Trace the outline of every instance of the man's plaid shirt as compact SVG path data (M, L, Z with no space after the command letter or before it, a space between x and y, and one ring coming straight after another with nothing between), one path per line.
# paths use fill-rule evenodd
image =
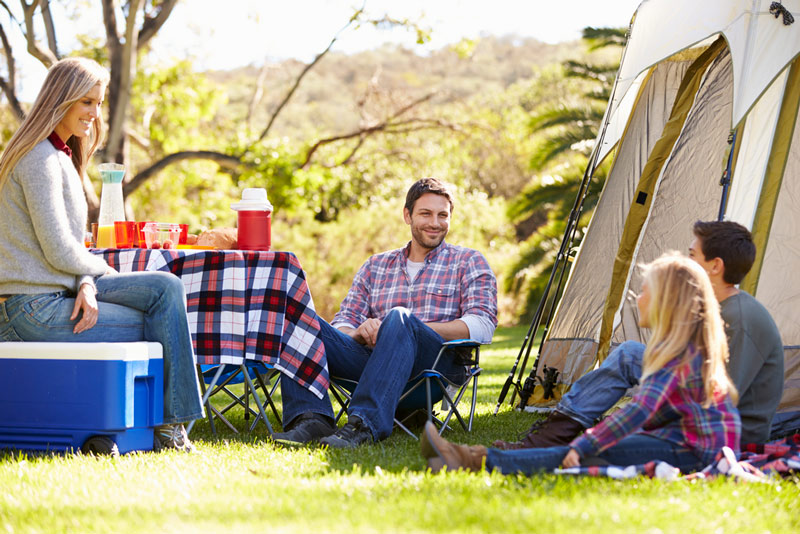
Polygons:
M497 287L495 277L484 256L475 250L443 243L427 255L424 266L413 281L408 278L407 265L410 243L403 248L371 256L360 268L347 295L332 322L333 326L350 326L356 328L369 318L383 319L393 307L406 307L422 322L443 322L455 320L467 315L478 315L489 319L493 325L497 325Z

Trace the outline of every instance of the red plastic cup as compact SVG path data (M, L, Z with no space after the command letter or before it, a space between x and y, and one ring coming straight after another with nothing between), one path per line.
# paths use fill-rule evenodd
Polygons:
M187 244L188 230L188 224L180 224L180 229L179 244L183 245Z
M269 251L271 247L271 211L253 210L242 210L238 212L238 248L241 250L254 250Z
M138 238L139 248L147 248L146 241L144 233L144 229L145 225L154 221L139 221L136 222Z
M133 247L134 237L137 230L136 222L132 221L115 221L114 225L116 248L129 248Z
M138 222L132 221L131 222L133 223L132 238L132 243L131 247L134 248L140 248L140 243L138 227Z

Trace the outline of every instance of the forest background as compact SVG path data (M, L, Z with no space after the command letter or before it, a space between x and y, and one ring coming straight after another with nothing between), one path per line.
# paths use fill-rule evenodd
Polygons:
M189 223L192 232L235 225L235 213L230 208L245 187L265 187L273 206L273 247L295 252L304 267L318 312L331 320L361 263L371 254L405 245L410 236L401 214L406 189L417 178L433 175L454 185L456 200L448 242L482 250L498 277L501 325L527 321L538 301L590 151L619 58L624 32L585 31L585 40L552 45L512 36L468 40L422 55L396 44L350 55L324 49L309 63L289 60L223 71L199 71L187 60L166 63L150 52L148 43L168 17L176 1L132 0L121 7L109 0L102 1L106 38L79 35L75 49L61 50L47 0L20 2L22 9L0 0L9 22L0 23L5 65L0 62L0 150L17 128L28 106L15 91L15 57L29 53L47 66L59 58L74 55L92 57L111 69L112 80L107 99L108 143L95 162L114 160L128 165L125 188L128 219ZM429 38L429 30L412 21L370 16L358 9L344 26L403 26L421 42ZM96 218L100 188L94 165L85 186L91 217ZM29 50L14 49L6 37L14 22L26 35ZM599 172L581 222L587 222L604 176Z

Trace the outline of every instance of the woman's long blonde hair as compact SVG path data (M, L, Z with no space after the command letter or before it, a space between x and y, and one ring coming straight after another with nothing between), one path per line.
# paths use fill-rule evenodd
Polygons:
M650 289L650 300L648 315L652 335L644 354L642 379L654 373L676 358L689 357L687 347L691 342L705 357L705 363L703 367L704 405L708 406L719 395L729 394L736 402L738 394L727 373L726 366L729 354L718 302L707 274L696 262L676 252L669 252L644 267L644 279Z
M59 61L50 68L41 89L28 114L8 143L0 159L0 192L4 186L9 175L20 159L24 156L35 146L51 134L73 104L82 98L99 83L105 89L109 81L109 72L94 61L86 58L68 58ZM102 117L98 116L93 125L93 132L86 138L71 137L67 142L72 151L72 161L80 176L84 176L87 163L100 144L103 124Z

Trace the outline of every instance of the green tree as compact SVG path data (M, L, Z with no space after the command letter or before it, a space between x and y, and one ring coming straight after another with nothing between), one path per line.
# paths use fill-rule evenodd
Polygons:
M146 59L150 43L169 17L178 0L104 0L90 7L99 9L104 33L102 37L83 35L77 36L83 49L66 52L60 46L59 32L51 12L52 0L20 0L19 4L4 0L0 0L0 9L7 15L8 23L0 22L0 44L6 71L0 75L0 87L14 117L19 121L25 113L16 93L16 59L19 52L14 50L8 37L7 29L18 29L27 44L26 52L48 67L64 56L76 53L97 59L109 67L110 77L108 96L109 117L106 145L98 157L126 164L129 170L123 188L127 199L150 180L171 166L181 164L184 172L187 162L202 160L213 162L229 174L233 182L248 181L263 175L285 179L279 185L291 189L292 173L286 173L281 166L273 173L269 167L275 147L269 137L273 125L307 75L328 53L344 31L368 24L380 27L405 27L415 32L419 43L429 39L429 30L411 21L395 19L388 15L376 17L368 15L363 6L356 10L340 31L330 41L327 47L299 71L281 101L270 111L265 125L254 132L229 122L233 130L225 132L221 144L218 137L205 138L207 148L200 149L179 143L181 124L173 124L167 129L159 129L159 124L148 120L142 133L156 136L151 143L142 137L138 140L139 150L151 144L153 150L134 166L129 160L138 125L129 124L136 116L135 104L146 105L147 98L137 93L136 81L139 76L140 66ZM203 101L203 95L190 95L196 89L181 80L158 84L158 74L151 74L151 80L162 91L178 87L189 95L190 105L179 109L192 121L191 107ZM92 220L99 208L99 201L93 184L87 180L84 185ZM77 12L90 6L76 1L62 3L68 9ZM167 107L185 95L173 94ZM165 113L173 119L180 115ZM169 146L172 151L159 151ZM282 163L287 158L276 158ZM206 103L213 105L212 98Z

